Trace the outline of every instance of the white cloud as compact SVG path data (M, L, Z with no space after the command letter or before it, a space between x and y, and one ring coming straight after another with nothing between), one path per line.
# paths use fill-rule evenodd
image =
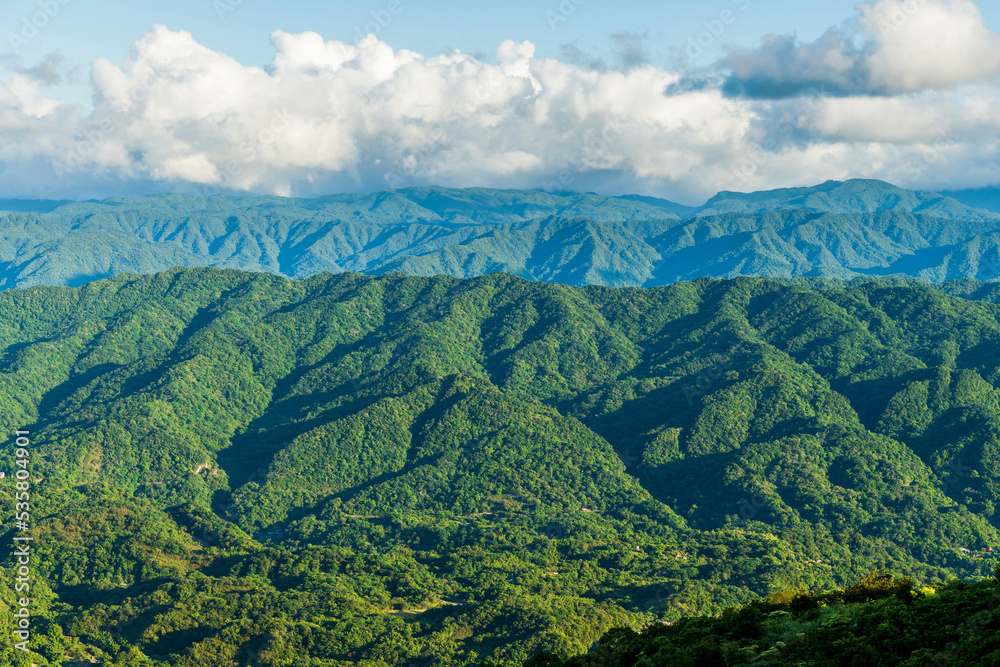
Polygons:
M896 92L943 88L959 83L1000 76L1000 36L985 25L981 11L973 0L883 0L872 5L860 5L862 15L858 22L862 30L872 37L875 46L867 60L871 83L888 91Z
M764 99L798 95L812 88L820 88L832 94L894 94L946 88L959 84L1000 76L1000 35L985 25L981 11L973 0L880 0L859 5L859 16L841 27L831 28L819 39L810 43L799 43L794 36L767 35L758 49L734 49L721 64L731 72L726 88L730 92Z
M119 67L103 59L93 64L95 110L91 117L73 116L76 132L50 126L64 152L40 152L39 159L52 159L65 183L92 173L119 173L124 178L163 182L165 188L182 184L214 184L230 189L311 194L337 189L375 189L415 183L485 184L537 187L563 173L564 179L599 170L617 170L637 178L667 178L693 182L704 159L700 147L738 144L753 114L749 104L725 99L718 90L667 97L662 91L679 80L678 74L646 65L624 72L595 70L535 57L531 43L504 42L497 49L497 64L486 63L458 51L431 57L394 49L370 36L355 46L324 41L319 35L276 33L271 37L277 52L269 70L244 66L197 43L189 34L156 27L135 45L134 55Z
M1000 182L995 135L1000 128L993 111L1000 100L1000 89L990 77L991 34L965 0L923 0L924 7L948 5L950 11L931 22L967 38L943 40L950 58L975 60L975 67L952 70L927 66L921 78L908 78L906 67L916 59L874 11L884 11L895 0L882 0L859 19L887 32L870 56L871 70L908 93L763 99L727 95L721 85L684 86L681 74L644 63L619 72L537 57L530 42L503 42L493 65L457 51L429 57L393 48L371 36L352 46L313 34L273 33L275 55L269 68L247 66L197 43L190 34L157 26L136 43L132 56L120 65L99 59L92 66L93 113L44 96L40 82L22 73L0 84L0 196L90 197L146 191L222 189L303 196L424 184L568 189L655 194L693 202L724 188L753 189L811 184L832 178L877 177L910 186L933 187ZM922 20L894 25L900 34L929 29ZM845 71L843 62L813 54L828 70ZM944 21L958 11L962 20Z

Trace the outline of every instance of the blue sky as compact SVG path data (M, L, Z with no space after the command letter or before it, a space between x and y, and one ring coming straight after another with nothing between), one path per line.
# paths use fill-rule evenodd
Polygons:
M694 202L721 189L760 189L857 176L885 178L906 186L935 188L979 186L1000 182L990 109L1000 94L1000 6L969 0L892 0L808 3L773 0L609 3L598 0L499 3L414 0L343 2L200 0L153 4L105 0L6 0L0 8L0 127L0 195L84 197L152 191L253 191L309 195L338 190L367 190L430 183L638 192ZM158 73L154 84L142 84L142 68ZM358 45L360 35L372 31L375 38Z
M249 65L268 63L274 53L268 37L276 29L292 32L316 31L328 39L355 42L358 31L377 25L379 37L397 49L406 48L428 55L455 49L490 58L499 43L508 39L534 42L541 57L559 57L561 47L572 44L596 57L614 60L613 35L620 33L644 34L651 59L661 65L671 64L670 48L684 46L727 8L741 16L705 54L706 65L719 55L725 42L753 46L766 32L794 33L809 41L853 14L854 1L837 0L809 3L775 0L684 2L647 1L622 3L597 0L567 3L573 13L560 11L561 3L515 0L500 3L451 0L400 0L401 11L387 26L372 22L389 7L389 0L365 0L361 2L327 2L288 0L279 3L248 0L233 3L231 12L211 0L178 0L168 3L140 3L122 0L72 0L60 4L61 11L19 54L22 65L56 50L66 56L70 63L85 69L98 56L120 61L134 42L155 24L189 31L201 43ZM0 9L1 34L19 33L23 20L39 11L39 0L5 0ZM0 52L12 56L9 40L4 40ZM565 20L553 19L549 12Z

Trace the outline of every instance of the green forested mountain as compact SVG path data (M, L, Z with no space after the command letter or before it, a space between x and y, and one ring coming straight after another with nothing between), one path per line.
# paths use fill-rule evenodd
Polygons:
M34 662L40 665L96 660L103 665L266 666L518 664L539 651L583 655L606 631L713 613L777 592L846 586L883 567L915 579L917 588L957 576L973 581L992 575L996 566L1000 404L1000 310L990 285L951 282L944 291L921 283L702 279L658 288L567 287L496 274L470 280L326 273L301 281L231 270L177 269L151 276L123 275L79 288L37 287L0 293L0 420L6 433L30 429L35 577ZM12 623L14 560L6 553L0 623ZM14 508L11 474L0 482L0 504ZM13 446L0 449L0 470L14 471Z
M879 571L843 590L818 593L788 591L724 612L716 618L686 618L675 624L647 626L640 634L628 628L616 628L605 634L590 654L562 661L558 656L539 654L527 663L527 667L653 667L682 665L731 666L769 665L795 667L802 665L899 665L907 667L934 665L993 666L1000 660L1000 626L997 609L1000 604L1000 586L995 578L971 586L960 580L915 590L912 581Z
M858 180L750 194L723 192L698 208L647 197L610 197L483 189L416 188L365 195L340 195L308 200L271 197L198 197L175 194L85 202L0 201L0 289L46 284L75 286L125 272L148 274L175 266L236 268L302 278L324 271L475 277L501 271L526 278L574 285L655 286L708 276L837 277L901 275L933 281L1000 278L1000 215L935 193L907 191L879 181Z

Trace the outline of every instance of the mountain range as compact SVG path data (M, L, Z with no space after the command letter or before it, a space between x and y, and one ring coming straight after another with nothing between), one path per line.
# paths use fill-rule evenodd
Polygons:
M996 569L1000 532L994 524L1000 485L1000 305L905 281L702 279L649 289L548 284L499 273L473 279L323 273L298 281L261 273L205 268L112 277L77 288L39 286L0 293L0 429L30 431L33 663L156 667L258 665L517 665L536 652L582 655L611 627L644 627L736 607L770 594L848 585L887 567L925 586L958 576L981 581ZM0 623L13 624L15 561L10 550L0 563ZM0 484L0 505L14 507L16 490L10 473ZM771 648L759 640L738 647L749 663ZM15 471L15 447L0 449L0 470ZM0 660L13 660L9 632L0 638ZM990 296L998 285L967 285L969 293Z
M989 191L955 192L951 196L906 190L878 181L857 180L750 194L722 192L697 208L649 197L427 187L360 195L338 195L312 199L290 199L266 196L200 197L175 194L81 202L0 200L0 289L44 284L74 286L122 273L150 274L176 266L234 268L302 278L324 271L475 277L499 271L530 279L575 285L654 286L705 277L800 277L907 276L936 282L958 279L996 280L1000 275L1000 199Z

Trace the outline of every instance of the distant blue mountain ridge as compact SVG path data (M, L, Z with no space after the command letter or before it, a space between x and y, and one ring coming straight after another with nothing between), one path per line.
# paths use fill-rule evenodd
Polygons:
M971 189L956 191L948 191L941 193L952 198L969 207L984 209L995 212L1000 212L1000 186L987 188Z
M842 277L899 275L938 282L956 279L1000 279L1000 189L941 193L906 190L878 180L852 180L809 187L750 193L721 192L697 208L647 196L611 196L477 188L423 187L367 194L344 194L308 199L261 196L197 196L170 194L88 201L0 200L0 288L9 289L41 284L74 286L122 273L153 273L177 266L217 266L303 277L326 271L472 277L500 271L539 281L618 286L660 285L707 276Z

